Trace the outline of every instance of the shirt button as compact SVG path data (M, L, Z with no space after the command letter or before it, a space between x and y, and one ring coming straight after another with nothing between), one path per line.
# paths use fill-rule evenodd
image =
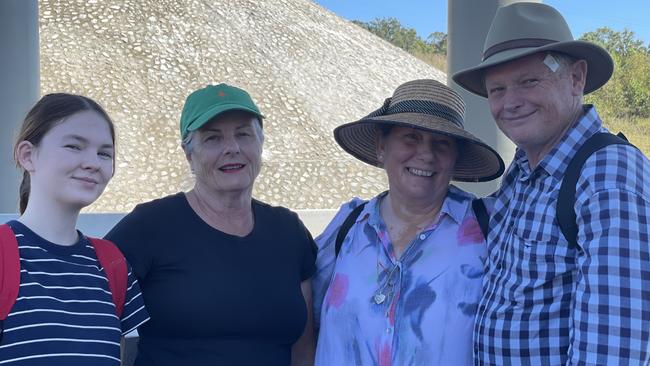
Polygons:
M386 333L388 334L392 333L392 327L391 329L390 327L386 329Z
M426 239L426 235L424 234L420 234L419 238L421 239L419 240L424 240Z

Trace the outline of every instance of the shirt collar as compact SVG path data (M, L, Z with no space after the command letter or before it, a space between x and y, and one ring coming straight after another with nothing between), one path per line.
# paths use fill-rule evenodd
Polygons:
M462 223L469 203L475 197L471 194L460 189L453 185L450 185L446 196L441 207L440 218L442 219L443 215L448 216L458 224ZM388 194L387 190L370 200L359 216L357 222L363 221L367 218L370 225L378 228L384 222L380 215L379 208L379 202Z
M583 114L562 138L558 144L542 159L535 169L543 170L548 174L552 176L559 181L563 178L566 168L580 146L584 143L586 139L598 132L603 130L602 123L594 105L583 105ZM514 159L515 164L525 173L524 176L528 176L532 174L527 156L521 149L517 148Z
M453 185L450 185L447 195L443 204L441 212L454 220L459 225L463 222L468 206L475 196L470 193L464 191Z

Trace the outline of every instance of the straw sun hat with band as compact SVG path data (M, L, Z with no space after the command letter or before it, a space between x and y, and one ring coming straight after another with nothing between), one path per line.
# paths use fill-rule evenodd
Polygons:
M518 2L499 8L496 13L489 30L484 45L482 61L478 66L463 70L453 75L453 80L465 89L482 97L487 97L484 81L484 73L488 68L530 55L541 52L557 52L571 56L579 60L584 59L587 63L587 74L584 95L599 88L607 82L613 73L613 62L606 50L592 43L574 40L568 25L560 13L555 9L545 4L537 3Z
M339 126L334 131L335 140L347 152L362 161L381 168L381 164L377 158L377 134L379 125L390 125L414 128L428 132L450 136L458 142L458 156L452 175L452 181L480 182L492 180L501 176L504 170L504 162L496 151L476 137L465 131L463 125L465 105L460 95L445 85L434 80L415 80L403 84L398 87L391 98L386 99L383 106L360 120Z

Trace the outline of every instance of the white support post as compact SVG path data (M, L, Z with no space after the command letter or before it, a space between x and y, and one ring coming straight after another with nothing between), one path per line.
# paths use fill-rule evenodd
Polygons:
M465 128L497 150L504 160L507 166L511 161L516 147L498 129L490 113L486 99L475 95L466 91L452 81L452 76L455 72L478 65L481 61L484 42L492 20L497 8L518 1L514 0L448 0L448 42L447 65L448 84L461 94L465 100L467 107ZM500 179L492 182L477 184L458 184L464 188L480 196L484 196L494 191L499 187Z
M0 155L0 213L12 213L17 211L19 175L13 160L13 142L17 129L28 110L39 97L40 90L38 14L38 0L0 0Z

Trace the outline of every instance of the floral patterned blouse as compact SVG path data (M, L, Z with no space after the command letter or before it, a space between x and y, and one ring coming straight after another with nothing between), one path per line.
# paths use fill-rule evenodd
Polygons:
M395 257L386 226L379 212L379 204L386 194L381 194L369 201L348 233L337 258L334 253L335 239L340 226L351 211L364 201L356 198L343 205L330 224L316 240L318 246L317 271L313 278L314 314L319 332L315 365L400 365L472 365L472 330L481 288L486 249L483 236L471 208L472 195L451 185L437 220L415 237L399 259Z

